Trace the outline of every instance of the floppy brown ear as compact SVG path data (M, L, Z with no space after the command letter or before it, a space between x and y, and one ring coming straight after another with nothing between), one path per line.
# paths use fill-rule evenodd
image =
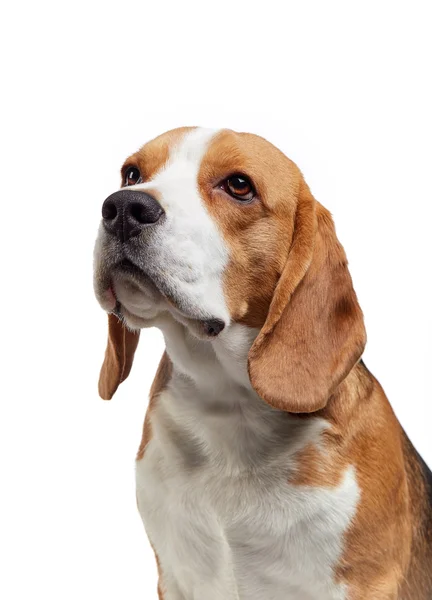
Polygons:
M129 375L132 365L135 351L137 347L139 339L139 331L134 332L127 329L119 319L113 314L108 314L108 338L104 361L100 373L98 390L102 399L110 400L116 391L118 387Z
M310 413L323 408L332 394L363 354L366 338L362 312L359 306L348 269L346 255L337 238L330 213L314 200L305 182L301 180L295 220L294 237L285 267L275 290L266 320L249 353L249 373L252 385L260 396L273 407L295 413Z

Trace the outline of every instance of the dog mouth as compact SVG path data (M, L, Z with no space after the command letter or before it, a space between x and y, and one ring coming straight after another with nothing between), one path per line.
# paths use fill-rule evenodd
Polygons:
M119 261L115 268L119 274L128 276L141 287L149 288L152 292L165 299L169 311L177 321L189 327L201 338L216 338L224 329L226 324L222 319L213 317L205 318L198 317L183 309L181 300L167 288L163 281L156 280L150 276L138 266L126 257ZM124 320L130 312L129 307L122 304L116 293L114 284L111 281L110 290L113 295L115 301L115 305L111 311L114 314L120 319Z
M129 273L143 277L148 277L141 268L140 268L127 258L123 258L118 264L117 267L121 269L124 272Z
M112 271L111 284L116 300L118 300L115 290L116 281L119 277L124 281L128 281L132 283L136 289L149 293L151 297L164 295L155 278L151 277L147 272L128 258L124 258L117 263Z

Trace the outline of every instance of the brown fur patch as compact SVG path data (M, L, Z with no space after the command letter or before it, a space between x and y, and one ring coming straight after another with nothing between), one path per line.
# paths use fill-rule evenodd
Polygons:
M425 486L415 452L403 432L379 384L361 362L351 372L339 387L324 409L315 413L330 425L323 433L320 447L309 445L297 457L296 473L289 481L294 485L328 488L339 485L347 468L353 466L361 495L355 516L345 537L344 551L336 572L336 579L348 586L350 600L388 600L392 599L411 600L429 600L432 593L432 557L431 534L426 532L427 513Z
M203 160L197 181L208 210L221 230L230 252L230 260L225 276L225 294L232 319L262 329L249 354L249 372L253 386L262 398L275 407L294 412L311 412L322 408L329 397L361 356L365 342L363 319L351 281L344 252L336 237L331 216L312 196L298 168L277 149L260 137L226 131L215 136ZM251 179L257 192L255 201L245 203L231 198L219 183L234 173L243 173Z
M426 473L427 467L414 448L407 436L404 433L402 441L404 450L405 467L407 478L410 510L412 517L411 521L412 531L412 540L409 565L401 586L400 595L403 600L429 600L432 596L432 478L431 473Z
M151 180L163 167L169 158L171 149L176 146L188 132L194 129L194 127L183 127L168 131L148 142L139 150L128 158L122 166L121 170L122 184L123 182L125 173L128 168L134 166L140 171L143 182Z
M340 451L354 467L361 494L360 502L354 519L346 536L345 551L338 569L338 578L348 584L352 600L397 598L397 590L406 571L410 553L413 521L410 512L408 493L408 484L404 467L404 456L401 441L401 428L379 384L361 364L356 374L348 378L340 387L329 409L342 434ZM351 404L350 409L340 412L343 404Z
M253 327L261 327L265 320L276 284L284 267L294 228L295 197L300 175L296 166L277 149L263 139L252 135L223 130L213 140L202 162L198 179L199 187L207 209L218 225L228 245L231 258L225 274L224 290L229 310L234 320ZM246 174L252 181L257 191L257 199L249 203L233 200L218 184L234 173ZM269 186L269 177L273 184Z

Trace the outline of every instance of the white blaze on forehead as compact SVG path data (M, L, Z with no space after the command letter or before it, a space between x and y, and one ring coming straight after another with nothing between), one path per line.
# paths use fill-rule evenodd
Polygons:
M216 317L229 323L229 315L223 292L223 275L228 259L227 247L213 219L207 210L198 188L198 176L203 158L210 143L217 131L208 129L197 128L188 132L171 148L169 157L163 168L148 182L135 186L134 189L147 189L157 191L159 200L165 211L165 223L157 230L157 240L152 249L156 262L155 267L159 269L185 300L191 312L201 318Z
M176 142L170 150L169 159L162 168L147 185L162 192L161 202L165 208L180 210L195 210L208 215L198 190L198 176L202 160L212 139L218 131L210 129L198 128L186 133L181 140Z

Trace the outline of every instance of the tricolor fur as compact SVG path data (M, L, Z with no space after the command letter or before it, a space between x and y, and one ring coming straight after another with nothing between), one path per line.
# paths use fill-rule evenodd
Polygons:
M432 593L432 476L406 437L379 384L361 360L366 339L362 315L330 214L314 199L297 166L272 145L256 135L182 127L154 139L126 161L122 173L135 166L143 178L132 190L150 195L162 206L164 217L124 243L101 226L95 250L95 292L101 304L109 313L109 340L99 385L102 397L109 399L130 371L140 329L157 325L163 332L167 346L152 388L137 460L137 502L160 568L159 597L164 600L430 600ZM247 175L254 184L257 196L247 204L230 198L220 183L235 172ZM203 324L210 320L224 322L224 330L211 338Z

